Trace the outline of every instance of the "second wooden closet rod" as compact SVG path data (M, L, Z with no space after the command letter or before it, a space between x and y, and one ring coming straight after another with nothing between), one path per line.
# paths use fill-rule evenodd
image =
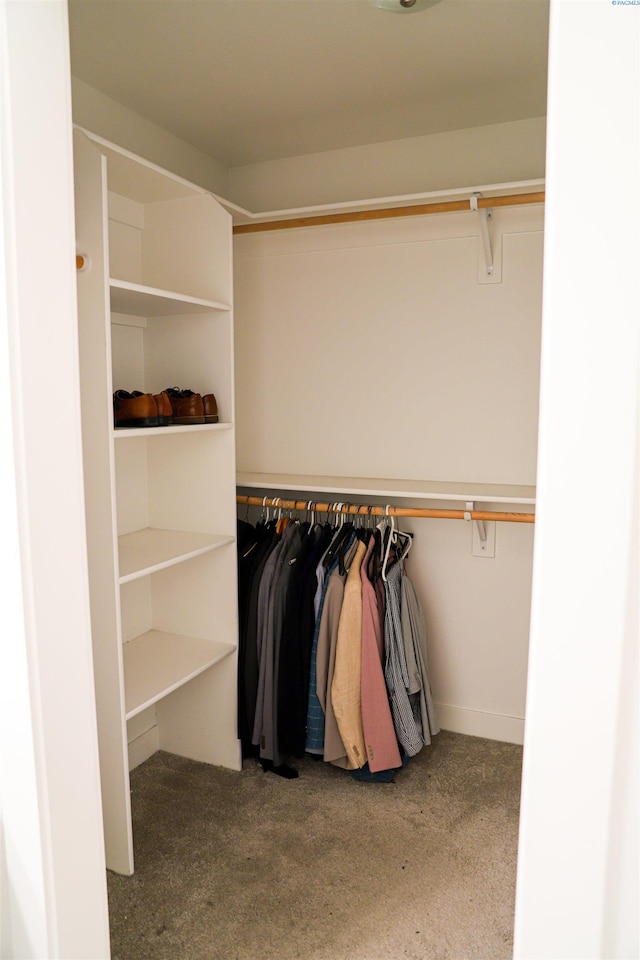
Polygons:
M325 225L358 222L377 219L405 217L454 212L468 212L470 208L469 198L460 200L440 201L404 206L377 208L339 213L330 213L312 216L302 216L279 220L260 221L246 224L238 224L233 227L233 235ZM539 191L530 193L505 195L490 197L480 197L477 202L479 209L519 205L539 204L545 201L545 191Z
M374 506L341 502L320 502L308 500L287 500L276 498L236 495L237 504L301 511L309 509L316 512L354 514L362 516L386 516L451 519L464 519L484 521L535 523L535 514L527 513L425 508L415 507Z

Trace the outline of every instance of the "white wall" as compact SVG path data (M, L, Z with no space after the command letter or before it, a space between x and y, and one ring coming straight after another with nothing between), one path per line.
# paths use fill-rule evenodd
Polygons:
M226 197L229 190L227 170L223 164L76 78L72 78L73 116L74 123L178 175L215 193Z
M251 472L401 479L525 485L535 483L542 273L543 211L541 206L498 210L492 225L494 249L501 251L495 283L478 282L484 267L477 215L462 213L240 235L235 238L235 295L238 470ZM417 533L410 564L427 615L432 685L444 728L518 742L523 737L533 531L524 525L498 524L496 558L471 557L471 528L460 521L412 520L403 525Z
M544 178L545 136L545 117L523 120L350 148L231 168L229 172L229 198L253 212L292 208L303 206L524 180Z
M637 8L605 2L551 2L546 236L537 520L517 898L515 956L521 960L638 958L638 670L638 411L640 30Z
M543 206L497 209L491 229L503 282L478 282L484 263L476 213L455 213L239 235L234 240L238 447L238 470L247 471L521 484L535 483L543 239Z
M2 103L1 154L0 380L2 393L2 463L6 481L1 502L3 541L3 629L0 675L1 822L2 826L0 951L3 957L42 960L109 957L109 940L89 615L80 438L67 10L65 2L4 2L0 4L0 55Z

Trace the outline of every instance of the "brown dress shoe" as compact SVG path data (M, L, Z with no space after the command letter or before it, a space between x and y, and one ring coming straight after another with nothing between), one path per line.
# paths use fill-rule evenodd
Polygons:
M180 425L205 424L204 406L201 395L189 390L182 390L175 388L169 388L163 392L168 395L172 409L172 420L174 425Z
M214 393L210 393L202 396L204 410L205 422L208 423L217 423L219 419L217 403Z
M156 401L152 395L139 392L130 393L123 390L118 390L113 394L114 424L116 428L130 427L143 427L158 426L158 411Z
M170 399L166 392L162 392L153 397L156 403L158 416L158 426L164 426L172 424L172 408Z

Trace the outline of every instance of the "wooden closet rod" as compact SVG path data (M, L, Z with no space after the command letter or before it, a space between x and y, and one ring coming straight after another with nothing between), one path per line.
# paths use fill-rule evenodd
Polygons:
M529 523L535 523L535 514L527 513L495 512L491 511L440 509L413 507L373 506L362 504L311 501L305 500L286 500L279 498L273 498L242 495L236 495L237 504L301 511L310 509L322 513L356 514L362 516L386 516L450 519L468 519L472 520Z
M373 220L378 219L414 216L452 212L468 212L471 208L469 199L437 202L424 204L320 215L242 224L233 227L233 234L240 234L333 224ZM545 199L545 191L538 192L478 198L478 209L542 203Z

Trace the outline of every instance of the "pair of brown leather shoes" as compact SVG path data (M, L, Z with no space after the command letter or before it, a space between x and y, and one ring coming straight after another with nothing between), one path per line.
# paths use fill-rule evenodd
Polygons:
M134 391L130 393L123 390L118 390L113 394L114 424L116 428L127 427L146 427L170 425L173 421L172 406L166 391L156 395Z
M173 423L185 425L218 422L218 412L216 399L213 393L202 395L194 392L189 389L183 390L177 387L166 388L164 392L168 397L172 408Z

